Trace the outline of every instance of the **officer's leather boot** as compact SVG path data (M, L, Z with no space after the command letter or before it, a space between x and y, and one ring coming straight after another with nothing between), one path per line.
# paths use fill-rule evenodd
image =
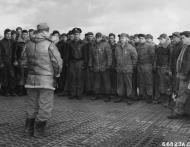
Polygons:
M25 122L25 130L24 130L26 134L26 135L33 136L34 132L34 126L35 118L29 119L28 117Z
M34 127L34 137L41 138L42 137L46 137L45 129L46 125L47 122L45 121L36 121Z

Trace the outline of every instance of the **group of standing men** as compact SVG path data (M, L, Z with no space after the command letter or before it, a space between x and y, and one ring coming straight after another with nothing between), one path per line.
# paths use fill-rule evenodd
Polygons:
M178 118L190 113L189 107L190 103L189 97L190 93L190 31L178 32L174 32L170 37L166 34L162 34L158 37L159 41L158 45L154 44L152 35L148 34L137 34L130 36L125 33L118 34L119 40L117 43L115 34L111 33L107 37L101 33L96 33L95 35L91 32L86 33L83 41L80 37L82 30L79 28L74 28L66 34L60 34L55 30L49 36L49 26L45 23L37 25L37 32L31 29L28 31L18 27L15 32L7 28L4 32L4 37L0 42L0 56L1 86L2 92L4 96L14 96L17 94L21 96L26 94L25 88L27 88L28 99L26 99L27 107L27 116L25 130L29 133L37 136L43 133L46 125L46 121L50 118L53 107L53 92L55 89L59 96L63 96L67 95L71 99L80 99L84 96L91 96L92 100L103 99L108 102L115 98L114 103L125 102L130 105L137 100L144 100L148 103L161 103L169 107L170 101L176 101L172 113L168 118L173 119Z
M148 103L161 103L165 106L170 106L171 103L175 101L176 105L172 114L172 115L167 118L177 118L183 116L185 113L184 109L189 113L188 104L189 102L187 98L189 93L188 85L189 81L190 67L189 60L190 62L188 46L189 47L190 31L178 32L174 32L171 36L167 36L167 34L162 34L157 38L160 44L156 45L153 41L153 36L150 34L136 34L130 37L127 33L118 34L119 40L117 43L115 34L111 33L107 37L100 33L96 33L95 35L91 32L86 33L84 41L80 39L80 33L83 31L79 28L75 28L67 34L60 35L65 38L56 43L63 59L63 69L62 74L58 81L58 91L60 96L69 95L71 99L80 99L85 95L93 96L92 100L100 99L104 99L105 102L109 102L114 98L116 103L121 102L126 102L127 104L131 104L137 100L144 100Z

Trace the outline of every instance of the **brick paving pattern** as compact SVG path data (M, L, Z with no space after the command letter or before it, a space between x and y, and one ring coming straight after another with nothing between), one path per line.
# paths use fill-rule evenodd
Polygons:
M129 106L124 103L106 103L101 100L92 101L87 98L80 100L69 100L66 98L55 98L55 106L52 119L48 122L47 129L48 137L40 138L28 137L24 136L23 128L25 117L24 110L25 108L23 99L28 97L8 97L10 98L0 97L0 147L144 147L153 147L162 146L161 143L166 141L171 142L190 142L190 120L186 118L181 120L170 120L165 118L171 111L158 104L147 104L141 101Z

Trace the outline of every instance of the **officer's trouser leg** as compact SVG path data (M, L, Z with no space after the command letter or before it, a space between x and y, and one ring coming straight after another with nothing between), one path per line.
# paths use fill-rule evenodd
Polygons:
M32 118L36 118L36 116L38 112L39 105L38 104L38 89L36 89L28 88L27 91L28 97L24 99L25 101L26 108L26 112L27 118L32 119Z
M38 121L47 121L52 115L53 105L54 95L54 91L49 89L39 89L38 98L38 102L39 108L38 112L37 117L36 117Z

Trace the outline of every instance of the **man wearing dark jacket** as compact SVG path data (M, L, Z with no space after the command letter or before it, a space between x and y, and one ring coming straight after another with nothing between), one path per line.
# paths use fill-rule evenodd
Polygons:
M102 40L102 34L100 33L96 33L96 40L92 48L90 51L89 66L93 72L94 76L94 93L97 95L91 100L101 99L103 94L106 98L109 97L111 88L110 84L110 80L107 72L111 65L112 61L110 46L109 45L106 41Z
M1 40L0 45L2 56L2 81L3 95L5 96L9 96L9 95L13 96L17 95L15 93L15 75L13 64L13 58L14 46L14 42L11 38L11 31L10 29L6 29L4 32L4 38Z
M86 32L86 42L82 49L82 52L84 60L84 74L85 78L84 83L84 93L88 95L92 95L93 93L93 73L90 69L89 67L89 63L90 51L94 43L93 37L94 39L94 34L92 32L88 32L87 34Z
M112 62L109 72L110 79L111 89L111 95L115 96L117 93L117 76L116 67L116 63L115 50L117 45L115 39L115 34L111 33L109 35L109 43L111 51L112 58ZM108 99L106 100L104 101L107 102L108 102L112 99Z
M183 45L180 53L177 60L176 67L177 77L178 83L177 81L178 87L177 96L175 99L175 106L173 110L173 113L169 116L167 117L170 119L176 119L181 117L185 115L186 114L190 115L190 77L190 33L189 31L185 31L181 33L180 34L182 39Z
M155 62L154 66L156 69L156 82L155 99L154 103L161 103L161 101L164 105L167 104L171 94L171 72L170 68L171 54L171 47L170 43L169 38L166 34L162 34L157 38L160 40L160 44L157 46L155 56Z
M148 103L152 102L153 90L153 65L155 53L155 48L148 43L146 41L146 35L144 34L139 34L139 44L137 47L138 59L137 66L139 85L139 94L142 98L146 100L147 104Z
M175 86L179 85L175 82L177 82L176 77L176 66L178 57L181 51L183 45L181 39L180 33L178 32L174 32L172 35L172 42L173 42L172 46L171 61L170 65L172 76L172 93L176 94L177 90L177 87Z
M22 30L21 38L18 39L15 44L14 57L13 55L14 60L13 64L15 67L15 73L17 84L17 94L20 96L22 96L26 94L24 86L26 77L27 70L21 66L21 55L24 50L26 46L26 44L29 40L28 31L26 30Z
M67 39L62 39L56 44L56 45L61 55L61 57L63 61L63 66L61 74L58 80L58 93L59 91L58 95L60 96L64 96L64 91L65 83L67 75L68 65L68 59L69 43L68 44ZM64 36L67 38L67 34L62 34L61 37L65 37Z
M84 60L82 54L82 48L84 44L82 40L80 39L80 35L82 31L80 28L74 28L72 32L74 33L74 40L70 42L70 47L71 47L69 51L69 60L70 80L70 84L71 88L70 89L71 97L69 98L74 99L72 98L80 99L82 98L83 88L83 68Z

